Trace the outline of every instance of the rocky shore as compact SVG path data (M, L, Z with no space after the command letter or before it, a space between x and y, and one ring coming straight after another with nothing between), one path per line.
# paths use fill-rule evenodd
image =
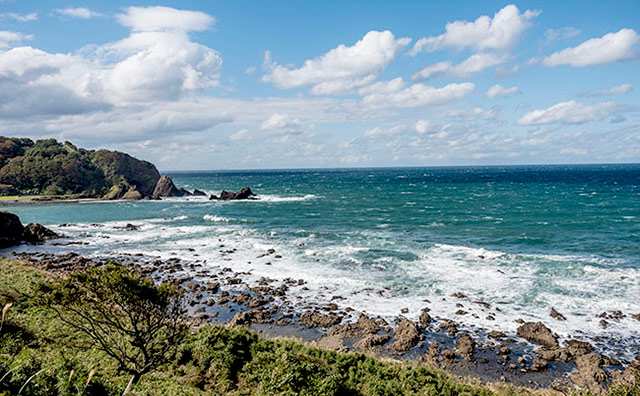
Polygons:
M504 382L532 388L550 388L564 392L578 388L600 393L612 385L635 382L640 368L640 355L633 361L618 361L615 357L598 354L590 343L577 339L569 339L561 344L554 333L552 321L559 320L561 313L552 311L548 323L521 321L516 334L508 335L501 332L479 329L467 329L452 320L431 315L429 306L435 304L427 300L417 323L400 315L391 321L346 307L340 309L336 302L341 300L341 296L334 296L321 304L306 304L302 310L294 307L296 289L305 290L306 280L289 278L280 280L263 277L256 281L249 281L249 273L235 272L231 269L193 257L161 259L139 255L119 255L97 259L84 257L74 252L58 255L47 253L45 248L35 252L17 253L15 257L26 260L34 266L53 272L65 272L82 268L103 265L107 259L114 259L132 266L156 280L169 280L182 286L187 292L189 310L195 326L210 323L226 324L232 327L248 327L268 337L295 337L321 348L339 351L357 351L386 358L416 361L445 369L455 374L487 382ZM482 304L489 309L488 303L468 301L461 291L450 297L473 304ZM270 249L263 253L268 256L278 256L277 251ZM71 246L79 241L70 241L57 244ZM616 312L607 313L609 320L615 320ZM220 249L235 253L221 244ZM129 231L135 232L136 228L133 224Z

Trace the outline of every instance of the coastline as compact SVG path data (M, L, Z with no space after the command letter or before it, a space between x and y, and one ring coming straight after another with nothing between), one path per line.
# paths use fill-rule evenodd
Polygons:
M316 305L308 305L304 311L296 311L289 302L288 292L292 289L305 287L305 279L286 279L282 282L271 279L262 279L256 284L250 283L242 272L235 272L228 268L207 265L200 261L183 260L177 257L166 260L141 255L119 254L101 259L87 258L72 252L57 255L46 252L46 245L32 253L18 253L16 257L46 271L57 273L101 265L110 258L128 265L158 281L171 281L180 284L187 292L189 314L198 326L213 324L237 328L248 328L268 339L293 338L313 347L340 352L360 352L383 360L412 362L437 368L470 381L486 385L496 383L527 388L570 392L579 382L582 388L598 392L633 376L633 368L623 366L614 359L605 358L594 367L607 375L607 381L598 381L589 373L586 378L574 376L577 371L576 356L560 356L569 348L557 349L544 359L532 350L532 344L521 338L484 332L485 337L459 329L456 323L447 319L428 316L428 308L418 324L400 316L392 322L349 309L339 309L332 299ZM72 246L82 241L58 242L57 246Z

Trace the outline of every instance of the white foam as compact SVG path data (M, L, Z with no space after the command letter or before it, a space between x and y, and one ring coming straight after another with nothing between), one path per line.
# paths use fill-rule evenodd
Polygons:
M203 218L205 220L213 222L228 222L233 220L231 219L226 217L214 215L204 215Z

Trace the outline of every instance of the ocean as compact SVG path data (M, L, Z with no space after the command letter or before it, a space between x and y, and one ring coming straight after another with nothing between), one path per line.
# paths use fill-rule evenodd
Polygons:
M624 165L588 165L346 169L168 172L177 186L213 193L250 186L261 198L255 201L218 202L198 197L165 199L161 201L109 202L17 206L7 209L19 215L23 222L39 222L89 244L82 246L52 247L48 249L71 250L88 255L106 256L121 252L187 260L206 260L207 264L250 273L249 278L305 279L307 289L296 288L293 301L302 308L310 302L334 300L338 305L393 319L401 314L415 320L426 305L434 316L453 319L472 330L500 330L514 335L519 320L544 322L560 336L592 340L599 348L633 358L640 344L640 315L640 164ZM601 313L619 311L625 316L611 319L603 329ZM563 322L549 317L551 307L567 317ZM500 308L491 316L479 302ZM136 232L121 229L128 222L141 227ZM464 299L451 297L455 292L467 295ZM264 255L271 248L275 253Z

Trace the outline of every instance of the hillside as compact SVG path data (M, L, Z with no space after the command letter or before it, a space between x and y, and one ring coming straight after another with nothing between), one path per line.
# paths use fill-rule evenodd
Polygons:
M0 195L44 195L49 196L80 195L87 197L114 199L151 197L160 175L155 166L149 162L136 159L125 153L115 151L103 150L96 151L79 148L69 142L60 143L54 139L38 140L34 142L30 139L18 138L9 138L0 136L0 186Z

